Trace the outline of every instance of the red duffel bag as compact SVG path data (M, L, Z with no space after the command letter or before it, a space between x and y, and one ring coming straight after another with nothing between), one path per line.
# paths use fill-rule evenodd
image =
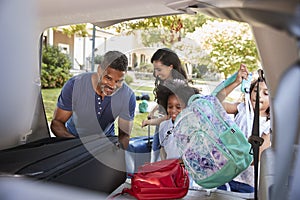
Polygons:
M131 188L124 188L122 193L128 193L133 196L140 200L147 200L170 199L175 199L184 197L187 193L189 188L189 177L183 163L180 159L166 159L168 160L157 161L159 162L148 163L140 166L137 172L133 174L131 181Z

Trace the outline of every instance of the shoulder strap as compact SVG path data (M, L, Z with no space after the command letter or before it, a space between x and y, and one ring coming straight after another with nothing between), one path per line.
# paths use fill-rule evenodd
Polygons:
M189 105L194 101L203 95L199 94L195 94L191 96L188 101L187 105Z
M250 136L248 140L249 142L252 146L251 148L252 152L249 153L253 154L254 168L254 196L255 200L257 200L257 196L258 180L258 170L259 152L259 148L263 143L264 139L259 136L259 92L259 82L262 82L263 80L263 71L261 70L258 71L259 75L259 80L257 86L256 99L254 113L254 119L252 131L252 135Z
M234 82L237 76L237 72L235 73L231 76L223 81L218 85L216 87L211 94L211 95L215 96L223 89L229 85Z
M252 73L249 73L247 80L245 79L242 80L241 91L244 93L245 97L245 103L246 117L247 127L246 138L247 138L252 134L250 133L251 127L251 117L252 113L251 113L253 109L252 109L250 97L250 89L252 77Z

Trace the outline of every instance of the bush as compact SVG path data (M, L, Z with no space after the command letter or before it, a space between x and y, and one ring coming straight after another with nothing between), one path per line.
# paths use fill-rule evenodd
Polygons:
M104 58L104 56L102 55L96 55L94 58L94 63L97 64L101 64Z
M42 59L41 78L42 88L61 88L64 84L72 75L71 75L70 71L72 64L70 59L66 54L62 53L58 47L47 45L49 46L44 46L42 52Z
M150 63L141 63L139 67L138 66L138 71L141 72L153 72L153 65Z
M125 77L125 82L128 84L126 85L130 85L133 81L133 79L130 75L126 74Z

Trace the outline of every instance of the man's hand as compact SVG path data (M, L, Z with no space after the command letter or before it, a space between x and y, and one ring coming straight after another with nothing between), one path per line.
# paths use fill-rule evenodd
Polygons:
M52 119L51 124L50 126L51 130L55 136L60 137L75 137L75 136L68 132L65 126L65 122L71 117L72 113L71 111L66 111L59 108L55 108L57 109L54 112L53 121Z
M129 144L130 134L132 130L133 125L133 121L131 121L125 120L119 117L118 122L118 137L121 144L123 145L124 149L128 149L127 148Z

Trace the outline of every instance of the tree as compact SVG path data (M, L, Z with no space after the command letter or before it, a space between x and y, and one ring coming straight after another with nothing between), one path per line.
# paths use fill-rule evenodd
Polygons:
M86 37L88 36L87 25L88 24L77 24L73 25L70 25L66 27L62 28L63 35L64 34L65 34L69 37L71 37L73 35L77 35L82 37Z
M124 32L128 34L132 34L137 30L142 30L141 37L142 37L143 45L148 47L159 46L166 46L183 55L187 61L191 63L195 66L207 66L209 71L214 72L223 73L226 78L235 71L237 71L241 63L245 63L250 71L254 71L260 66L260 62L254 39L248 24L233 21L211 18L201 14L195 15L180 15L150 18L125 22L115 25L114 28L119 32ZM198 44L195 49L191 44L186 42L185 37L194 40L194 42Z
M199 43L209 54L212 62L216 68L218 72L223 73L226 78L231 74L238 70L241 63L246 64L250 72L256 70L260 66L260 62L255 42L252 33L248 24L233 21L225 20L216 20L214 21L207 21L201 28L197 29L194 33L189 36Z
M62 53L58 47L47 45L49 46L44 46L42 52L42 63L41 76L42 88L58 88L62 87L67 80L71 77L70 71L71 67L71 61L69 57L66 54Z
M105 55L96 55L94 59L94 63L97 64L101 64L102 60L103 62L104 56Z
M142 36L143 45L148 47L156 45L161 45L169 47L183 38L187 32L193 32L195 29L195 27L201 27L206 21L206 20L210 18L202 14L198 14L194 15L177 15L157 17L148 18L137 20L132 20L127 22L123 22L112 26L118 33L134 34L136 30L142 30L141 38Z

